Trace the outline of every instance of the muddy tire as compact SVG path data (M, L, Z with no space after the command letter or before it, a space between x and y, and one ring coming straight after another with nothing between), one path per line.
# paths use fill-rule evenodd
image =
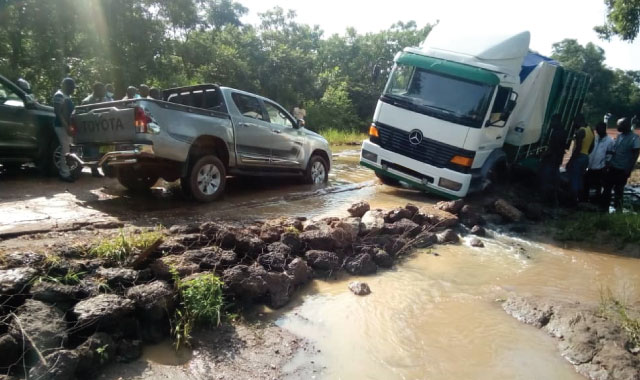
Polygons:
M497 161L491 168L487 174L483 183L482 191L486 191L491 190L493 187L504 184L507 182L509 174L508 168L505 161Z
M375 174L376 176L380 181L382 183L385 185L395 187L399 187L401 183L397 180L380 174L376 172Z
M329 165L326 160L322 157L318 155L313 155L310 159L306 170L304 174L304 182L307 184L317 184L315 185L326 183L328 182Z
M49 152L47 153L46 158L41 164L44 170L45 174L52 176L58 176L60 171L59 167L62 153L61 152L61 146L56 137L52 142L49 148ZM69 167L72 176L75 180L80 177L82 170L82 166L76 161L71 159L67 159L67 164Z
M183 190L189 194L196 200L200 202L211 202L218 199L224 192L226 185L226 170L224 165L218 157L211 155L207 155L200 158L191 166L188 177L181 179L181 185Z
M128 166L117 167L116 176L120 184L131 191L139 193L146 192L158 181L159 177L142 171L137 171Z

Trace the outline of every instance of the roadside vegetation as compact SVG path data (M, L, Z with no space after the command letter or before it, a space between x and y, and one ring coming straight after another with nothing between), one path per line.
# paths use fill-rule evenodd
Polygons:
M157 228L153 230L144 231L139 233L127 232L123 229L120 230L118 236L104 239L89 249L88 254L119 263L123 263L128 257L137 252L143 251L151 246L164 236L162 232L160 232L161 228Z
M612 213L578 212L558 221L555 226L558 230L555 234L556 239L562 241L600 241L605 235L610 240L622 243L640 243L640 215L634 212L624 213Z
M344 130L333 128L318 131L321 135L326 138L330 145L352 145L359 144L369 136L356 130Z
M614 296L610 289L601 290L599 310L599 315L613 321L622 329L627 336L632 349L640 350L640 315L632 316L628 306L622 301Z
M199 275L192 279L182 280L175 269L172 269L174 284L178 291L180 302L172 322L172 333L176 349L189 344L191 339L191 333L195 327L199 325L212 326L218 326L221 321L224 304L224 299L222 291L223 282L212 273Z

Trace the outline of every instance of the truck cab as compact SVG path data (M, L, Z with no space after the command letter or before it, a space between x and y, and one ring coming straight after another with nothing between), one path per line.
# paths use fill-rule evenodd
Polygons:
M407 183L413 187L436 193L449 198L464 197L468 192L484 188L491 170L505 161L502 147L509 129L507 125L511 113L516 105L520 82L519 75L521 64L528 51L530 37L529 32L523 32L487 45L472 44L466 37L452 42L450 33L442 33L438 36L429 37L423 48L408 48L397 54L387 85L378 102L370 130L370 139L362 144L361 164L374 170L379 177Z

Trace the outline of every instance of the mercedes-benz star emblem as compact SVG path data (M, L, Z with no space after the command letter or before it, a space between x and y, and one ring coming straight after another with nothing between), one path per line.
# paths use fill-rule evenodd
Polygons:
M418 145L422 142L423 138L423 135L421 131L417 130L414 130L410 132L409 137L409 142L413 145Z

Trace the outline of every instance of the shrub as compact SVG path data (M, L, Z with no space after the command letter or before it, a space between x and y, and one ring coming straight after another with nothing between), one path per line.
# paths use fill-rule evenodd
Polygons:
M102 258L119 262L124 262L133 252L142 251L155 243L164 235L158 231L146 231L138 234L132 233L126 234L122 228L117 237L103 240L96 245L90 248L89 254Z

